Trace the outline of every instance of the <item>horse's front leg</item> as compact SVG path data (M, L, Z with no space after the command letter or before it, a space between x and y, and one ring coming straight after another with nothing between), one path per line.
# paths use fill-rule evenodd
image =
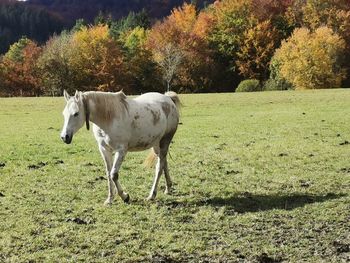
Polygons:
M110 177L111 179L114 183L117 190L118 194L122 199L125 203L128 203L130 201L130 197L129 196L126 192L124 192L119 182L119 170L126 154L126 151L122 150L118 150L115 155L114 160L110 174Z
M105 164L107 178L108 184L108 196L104 204L106 205L110 205L112 202L114 198L115 192L115 187L113 182L110 176L110 174L113 162L113 155L111 151L109 151L102 146L100 144L99 149Z

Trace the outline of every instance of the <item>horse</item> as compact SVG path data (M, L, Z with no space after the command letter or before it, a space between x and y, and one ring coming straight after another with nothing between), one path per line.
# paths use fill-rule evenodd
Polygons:
M169 175L167 156L170 144L178 126L179 120L179 108L181 104L178 95L171 91L164 94L153 92L146 93L135 98L128 98L122 91L113 93L109 92L88 91L86 92L76 91L75 95L71 96L64 90L64 97L67 102L63 111L64 123L62 131L60 135L64 143L70 144L75 133L86 124L87 131L90 129L90 122L93 123L93 133L106 168L106 173L108 181L108 196L104 204L111 205L115 195L115 190L125 203L129 203L130 199L129 194L125 192L119 182L119 170L127 152L140 151L151 149L150 153L144 162L150 164L156 162L154 180L147 200L154 200L157 194L157 189L160 177L164 171L166 185L165 194L171 194L172 181Z

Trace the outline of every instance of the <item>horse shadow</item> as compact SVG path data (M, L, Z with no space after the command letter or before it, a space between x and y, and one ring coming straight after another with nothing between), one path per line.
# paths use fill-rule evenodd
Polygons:
M226 207L225 208L233 213L241 213L256 212L267 211L276 209L281 210L291 210L302 207L309 204L320 203L341 198L347 196L343 194L328 193L324 195L318 195L301 193L283 194L273 194L267 195L253 194L247 192L243 193L238 193L228 197L216 197L208 198L206 197L202 199L191 201L174 201L164 204L174 208L178 207L209 206L216 208Z

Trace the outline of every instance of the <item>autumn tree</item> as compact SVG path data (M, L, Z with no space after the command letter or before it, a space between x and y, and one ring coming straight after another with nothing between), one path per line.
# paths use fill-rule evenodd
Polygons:
M297 89L309 89L332 88L340 87L341 83L345 76L345 72L342 66L342 60L345 48L345 43L338 34L334 33L331 28L321 27L312 32L306 28L296 29L290 38L282 43L282 45L276 52L274 58L279 65L280 74Z
M76 78L79 74L76 70L71 64L71 61L74 59L73 54L75 48L72 39L72 33L68 32L63 32L62 34L51 37L43 48L43 52L39 60L39 66L42 73L43 86L44 86L46 94L55 95L62 95L64 89L71 92L75 90L80 88L78 82Z
M269 63L273 55L276 48L279 44L280 38L278 31L272 26L270 21L265 21L249 29L245 32L243 37L244 39L238 52L237 53L238 59L237 57L236 63L238 67L239 72L246 78L257 79L262 83L262 81L267 79L269 75Z
M170 43L169 43L165 46L160 48L154 52L155 61L158 63L162 71L162 75L164 80L167 84L167 91L170 91L170 86L175 74L179 71L179 67L183 59L183 54L181 50Z
M10 46L4 57L7 59L17 62L19 62L23 60L23 49L32 41L26 37L22 37L16 42Z
M38 65L38 59L41 53L41 48L34 42L28 39L22 38L20 41L12 45L9 50L4 56L1 62L0 68L1 76L3 80L3 84L8 92L9 93L15 96L38 96L42 94L42 90L40 73Z
M346 45L345 62L345 66L348 70L347 76L346 86L350 85L350 5L349 0L308 0L305 4L302 9L303 13L303 24L312 30L314 30L321 26L326 26L330 28L345 40Z
M348 42L349 41L346 40L350 38L350 6L348 0L294 0L288 9L285 15L287 19L298 27L305 27L314 30L322 26L326 26L330 28Z
M109 36L109 28L105 25L97 25L99 26L85 27L73 34L72 39L74 48L72 52L72 56L70 63L78 75L76 77L81 89L92 89L96 88L102 91L115 91L123 88L128 93L128 88L123 55L120 47L116 41Z
M169 17L168 17L161 23L157 23L151 30L147 43L148 48L153 52L155 58L160 58L159 54L163 53L162 58L170 50L176 50L176 55L172 58L167 58L174 61L180 61L178 58L182 56L181 63L173 79L173 86L176 90L184 92L203 90L210 90L211 84L211 76L216 72L210 49L208 43L203 35L199 34L197 22L197 14L196 9L193 5L185 4L180 8L174 9Z
M127 69L128 82L132 91L138 93L143 93L149 91L162 91L161 86L160 73L158 69L157 65L153 59L153 54L146 46L149 30L142 27L137 27L133 29L122 33L121 33L117 41L122 45L125 60L125 64Z
M337 33L341 34L348 29L343 27L348 23L350 9L349 0L308 0L305 4L302 9L303 15L303 21L305 25L311 29L315 29L321 26L327 26L335 30L340 31Z
M218 1L211 7L210 12L213 18L214 22L212 30L209 33L209 39L212 46L225 57L227 57L230 61L230 66L233 71L236 69L235 61L237 57L237 54L242 44L244 32L249 29L252 25L256 24L256 19L251 16L252 12L251 7L251 1L239 0L228 0L224 1Z
M294 23L288 18L287 14L289 10L297 0L255 0L251 2L252 7L251 9L254 16L257 20L261 23L265 21L270 21L271 25L278 31L279 35L284 38L288 38L296 27L295 23Z
M217 73L218 78L214 77L215 86L224 87L224 90L232 90L242 79L242 77L237 66L238 54L241 49L244 42L245 33L259 22L253 11L252 0L247 1L243 0L224 0L220 1L217 1L203 12L205 15L199 15L199 19L206 27L199 28L199 32L204 32L205 38L208 42L212 52L216 67L221 69Z

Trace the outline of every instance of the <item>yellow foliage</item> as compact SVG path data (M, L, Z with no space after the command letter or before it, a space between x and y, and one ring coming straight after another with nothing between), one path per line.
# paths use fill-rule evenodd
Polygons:
M302 9L304 15L304 19L306 23L310 28L315 29L321 26L325 25L333 29L337 29L344 24L344 23L348 18L345 17L349 15L350 8L348 0L310 0L305 3Z
M281 76L291 83L297 89L306 89L335 88L340 87L341 83L345 76L345 72L341 65L341 61L345 48L345 41L330 29L326 27L320 27L315 32L311 32L306 28L296 29L292 35L288 40L282 42L281 48L276 51L275 58L280 63L280 72Z
M116 41L109 36L108 26L104 25L99 25L91 27L85 27L81 30L74 33L73 38L73 50L70 63L71 65L81 75L76 78L80 78L82 83L87 83L85 88L90 89L89 85L104 91L118 90L121 88L119 84L124 77L123 57L120 49Z
M213 10L218 20L224 20L226 19L228 14L237 12L238 10L242 10L242 8L246 8L252 6L252 0L222 0L224 1L219 1L215 2L213 6Z
M73 42L77 48L77 52L81 55L76 58L80 58L83 60L95 60L100 58L101 53L104 48L105 44L109 39L109 35L108 26L104 25L99 25L92 27L85 27L81 30L76 32L73 36ZM79 63L86 62L84 61L79 61Z
M128 48L129 50L133 50L140 47L143 47L145 44L146 43L149 32L149 30L147 30L141 27L135 27L134 29L124 32L122 32L120 38L119 36L119 41L121 41L122 42L124 47Z

